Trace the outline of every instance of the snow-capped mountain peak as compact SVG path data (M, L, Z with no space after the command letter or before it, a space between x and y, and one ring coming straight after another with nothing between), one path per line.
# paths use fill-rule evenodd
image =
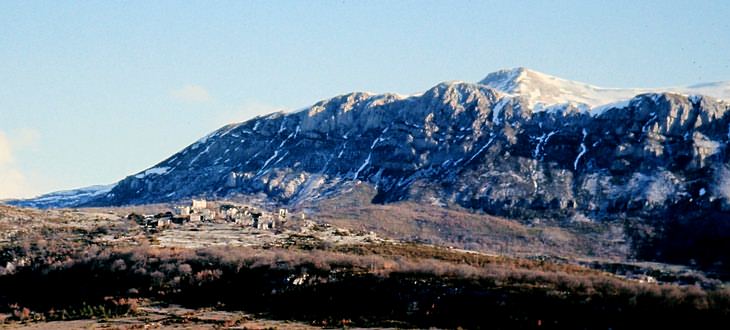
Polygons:
M556 106L569 104L587 110L601 108L606 105L628 100L639 94L648 93L660 93L667 92L688 95L705 95L724 100L730 99L730 82L720 82L682 87L648 88L604 88L581 82L568 80L522 67L512 69L500 70L489 74L478 83L495 89L506 94L526 99L533 111L538 111Z
M480 83L496 89L504 93L525 98L534 110L538 110L557 105L566 104L572 104L580 107L591 108L628 99L638 94L649 92L649 90L637 89L619 89L603 88L584 83L564 79L521 67L513 69L503 70L488 74Z

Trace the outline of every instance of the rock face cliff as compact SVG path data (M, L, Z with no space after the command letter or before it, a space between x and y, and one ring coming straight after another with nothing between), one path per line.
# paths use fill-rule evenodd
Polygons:
M283 204L294 204L335 196L357 184L369 184L376 188L375 204L414 199L430 203L453 204L519 219L567 219L573 221L609 221L635 218L650 225L658 219L674 219L680 230L690 218L709 217L721 222L730 206L730 151L726 148L730 137L730 105L718 98L730 96L730 84L712 84L666 92L608 89L572 82L523 69L493 73L479 83L450 82L440 84L419 95L406 97L393 94L352 93L325 100L297 113L276 113L221 128L146 171L125 178L107 192L84 201L83 205L101 206L175 201L197 196L220 198L258 193ZM661 232L670 234L673 227L666 225ZM699 95L706 92L715 97Z

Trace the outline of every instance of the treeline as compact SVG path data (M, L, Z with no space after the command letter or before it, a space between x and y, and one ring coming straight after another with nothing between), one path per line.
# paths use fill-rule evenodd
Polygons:
M343 248L339 251L232 248L213 248L197 250L156 248L145 246L134 248L105 248L96 246L60 253L49 251L48 247L56 244L46 242L43 248L35 246L4 250L2 254L4 260L33 260L28 265L16 267L0 276L0 306L18 319L59 319L109 316L133 313L138 298L193 307L211 307L252 312L275 318L303 320L322 326L361 326L505 328L524 327L587 328L634 328L638 326L676 326L680 324L709 327L726 324L730 315L730 290L721 287L706 289L694 286L659 285L634 282L579 267L457 253L408 245L394 245L374 251Z

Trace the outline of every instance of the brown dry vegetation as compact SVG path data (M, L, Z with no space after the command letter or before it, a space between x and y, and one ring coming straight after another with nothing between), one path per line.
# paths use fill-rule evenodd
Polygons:
M730 307L730 291L720 288L707 290L692 286L659 285L636 283L582 267L450 251L445 249L407 244L383 245L365 248L357 246L338 247L334 250L258 249L245 248L175 249L149 247L105 248L93 245L82 249L57 250L64 244L50 244L40 247L31 244L30 248L4 252L32 259L32 264L0 277L0 302L18 319L65 319L119 315L134 312L136 300L142 298L181 304L193 307L216 306L224 309L245 310L277 318L306 320L320 325L339 324L345 319L349 325L472 327L490 325L505 327L540 323L569 327L591 325L625 327L666 313L687 319L725 321Z
M353 203L349 205L335 205L328 201L317 206L314 218L339 227L375 232L385 237L413 242L455 247L463 249L511 255L549 255L567 257L596 257L608 259L623 260L629 256L628 247L624 241L613 242L609 239L604 239L612 229L607 224L589 223L572 224L562 227L547 225L538 225L532 226L494 216L478 213L455 206L447 208L426 204L403 202L382 205Z
M679 322L696 322L695 326L727 322L730 315L730 291L721 284L703 287L640 283L595 270L575 265L501 256L494 256L414 243L379 242L375 244L343 245L329 244L314 236L292 235L290 245L266 248L224 247L199 249L163 248L148 245L152 238L139 233L139 229L126 221L91 221L91 225L81 226L63 216L46 220L47 213L7 208L9 216L0 214L0 225L42 223L31 230L16 230L0 248L0 313L5 312L13 321L74 319L117 316L138 313L138 303L148 301L179 304L192 308L211 307L221 310L241 310L271 318L304 321L318 326L477 327L505 328L543 326L563 328L633 328L639 326L675 325ZM103 236L122 236L126 234L135 237L112 246L97 238ZM500 225L497 219L487 225L499 224L494 230L528 230ZM13 269L6 268L7 262L14 263ZM64 214L73 219L74 212Z

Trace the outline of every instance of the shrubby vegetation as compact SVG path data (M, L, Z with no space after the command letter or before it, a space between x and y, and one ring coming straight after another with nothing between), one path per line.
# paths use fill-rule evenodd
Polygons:
M161 248L148 245L154 239L130 223L106 222L97 226L75 227L57 226L55 221L48 221L29 230L18 231L0 245L0 314L19 321L103 318L137 313L138 307L153 303L182 305L191 308L204 307L253 313L269 318L306 321L319 326L357 326L505 328L544 326L559 328L628 328L690 325L695 328L710 328L727 323L730 316L730 290L718 281L700 281L701 285L685 285L640 283L597 270L543 259L500 257L414 243L402 244L384 242L358 245L336 245L305 233L292 235L287 243L265 248L222 247L202 249ZM484 223L496 230L491 235L506 235L530 229L504 226L500 223ZM457 225L468 221L446 213ZM100 237L125 237L114 244ZM394 221L388 228L399 230L400 222Z
M448 208L410 202L383 205L353 202L352 205L331 205L335 202L324 201L318 206L316 218L339 227L376 232L380 235L408 241L446 246L452 246L465 249L511 255L534 254L557 255L565 257L580 257L589 256L607 258L626 258L629 254L627 243L617 241L605 236L610 234L612 229L622 230L621 226L614 226L610 224L581 222L555 224L546 219L537 225L530 225L497 217L477 213L455 206Z
M138 300L145 299L194 307L214 306L218 308L255 312L276 318L306 320L318 325L341 326L458 327L506 327L546 325L560 327L634 327L638 322L653 325L695 321L708 325L712 322L726 322L730 312L730 290L720 287L703 289L697 286L658 285L629 281L597 271L577 266L459 252L427 246L406 244L324 247L311 250L286 249L217 248L195 250L158 248L147 246L112 248L95 245L77 245L46 241L3 250L3 260L32 260L26 265L0 276L0 304L17 319L61 319L110 316L134 313Z

